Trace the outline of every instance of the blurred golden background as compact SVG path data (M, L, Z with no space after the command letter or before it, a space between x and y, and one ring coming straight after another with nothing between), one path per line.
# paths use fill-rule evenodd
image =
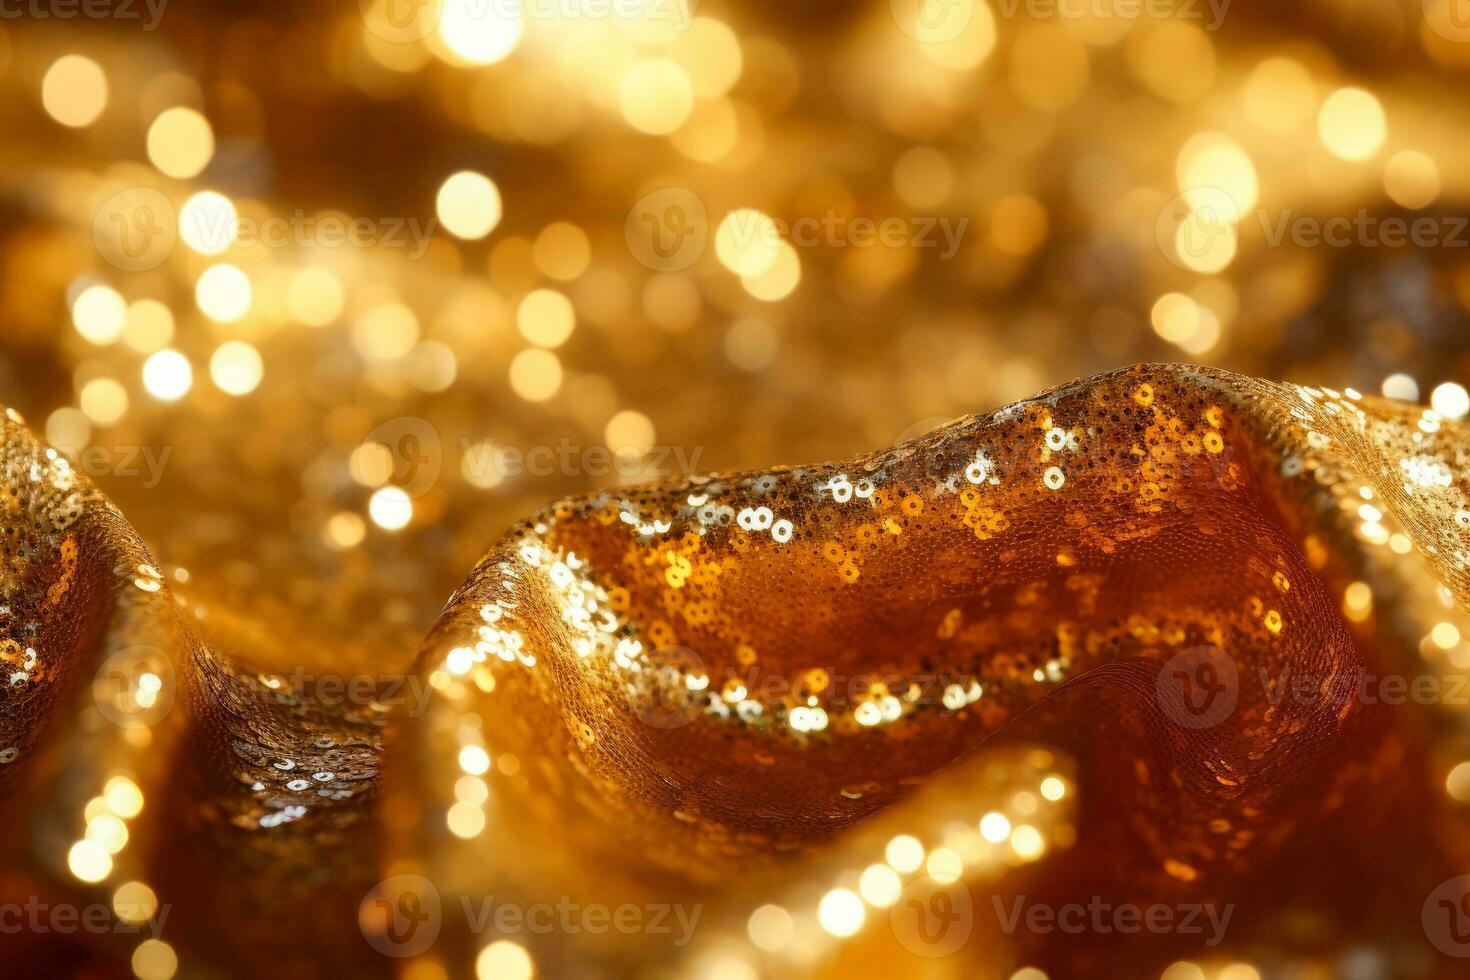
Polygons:
M416 636L488 540L536 505L565 493L672 472L834 458L893 443L960 414L994 407L1076 377L1144 360L1180 360L1427 401L1436 386L1463 377L1461 319L1470 296L1457 161L1470 143L1457 85L1470 61L1470 31L1453 2L1319 2L1272 9L1201 0L895 0L891 3L726 4L685 0L393 0L355 5L16 0L0 23L4 134L0 397L81 461L166 559L189 567L220 556L205 574L212 588L258 590L297 609L358 603L341 621ZM377 426L405 417L427 421L436 476L399 493L411 460L362 447ZM381 588L347 598L328 586L354 564L373 569ZM1434 244L1394 243L1391 224L1429 218ZM500 448L557 450L549 467L504 465Z

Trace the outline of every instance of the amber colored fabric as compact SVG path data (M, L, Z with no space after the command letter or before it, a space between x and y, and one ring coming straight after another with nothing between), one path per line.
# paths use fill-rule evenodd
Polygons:
M1056 976L1155 977L1176 960L1330 976L1366 955L1387 975L1452 976L1461 967L1423 922L1426 895L1467 868L1463 814L1445 791L1445 772L1465 756L1464 706L1331 696L1345 677L1452 677L1464 672L1426 638L1438 622L1461 623L1467 591L1466 429L1415 406L1180 366L1146 366L1071 384L983 416L967 417L900 447L842 462L693 478L552 503L498 542L450 599L407 680L383 677L377 703L316 698L200 636L248 648L274 625L196 608L110 503L9 416L0 481L4 544L0 605L0 901L106 902L121 881L145 881L171 909L165 932L185 976L472 975L477 949L498 937L468 923L461 900L700 909L690 943L661 932L516 934L539 976L1007 976L1027 965ZM852 889L901 834L955 865L970 913L965 942L940 956L904 930L902 910L869 906L854 936L834 937L817 912L829 890ZM997 910L1029 905L1229 906L1229 928L1216 946L1191 933L1007 930ZM146 800L104 882L85 884L67 866L90 805L122 773ZM400 875L422 876L436 889L438 939L414 957L380 953L382 928L369 890ZM125 975L139 935L4 935L12 965ZM1178 710L1171 681L1227 684L1232 708L1210 724ZM795 938L771 952L753 944L752 912L770 903L789 914ZM951 883L921 870L900 875L921 901ZM978 831L986 814L1003 813L1010 836L997 843ZM144 673L159 678L148 707L127 701Z

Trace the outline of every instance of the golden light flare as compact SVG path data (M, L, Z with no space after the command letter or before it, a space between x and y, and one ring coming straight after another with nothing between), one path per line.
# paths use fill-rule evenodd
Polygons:
M264 371L264 363L260 352L252 345L243 341L228 341L216 349L210 360L210 375L215 385L227 394L241 396L248 394L260 384Z
M534 961L524 947L510 940L496 940L480 950L475 961L475 970L478 980L530 980L535 976Z
M99 118L108 104L109 88L105 73L98 63L80 54L69 54L57 59L46 70L41 86L42 102L45 109L56 121L67 127L78 128L89 126Z
M195 284L195 300L199 310L212 320L221 323L232 323L243 318L250 309L254 296L254 290L248 275L238 266L228 263L219 263L206 268Z
M1253 124L1269 131L1284 134L1293 133L1309 124L1316 112L1316 94L1312 74L1300 62L1289 57L1277 56L1264 59L1255 66L1247 78L1242 91L1242 103L1246 115Z
M818 906L818 919L823 930L836 938L844 938L856 934L862 927L867 917L862 900L857 894L847 888L837 888L825 893Z
M541 347L554 348L561 346L571 337L576 325L576 317L572 302L563 294L551 289L537 289L526 295L517 310L517 327L525 339Z
M771 270L781 256L782 241L779 230L771 217L754 208L740 208L727 213L717 227L714 238L716 253L721 263L732 272L744 278L757 278Z
M292 275L287 289L287 303L290 314L302 323L314 327L320 327L333 322L341 313L345 305L345 291L340 278L330 269L320 266L309 266L299 270Z
M184 107L172 107L160 113L148 128L146 143L148 158L158 170L170 177L187 180L200 174L213 158L215 150L214 134L209 122L195 109Z
M624 75L619 88L619 104L624 119L637 130L653 135L666 135L678 129L689 117L694 107L694 89L688 74L678 62L665 58L647 58L636 62Z
M142 375L143 384L147 391L158 400L168 402L180 400L193 386L193 371L189 360L179 351L166 348L149 356L143 364Z
M472 171L459 171L447 177L439 188L436 200L436 210L439 221L447 231L461 239L476 240L486 237L500 222L502 215L502 202L498 188L486 175Z
M1367 159L1377 153L1387 137L1387 124L1384 110L1378 98L1366 90L1358 87L1344 87L1331 92L1323 102L1318 113L1317 124L1320 138L1329 151L1344 160L1355 161Z
M116 290L104 285L92 285L82 290L72 305L72 319L77 332L91 343L102 345L112 343L121 336L126 326L128 310L125 300Z

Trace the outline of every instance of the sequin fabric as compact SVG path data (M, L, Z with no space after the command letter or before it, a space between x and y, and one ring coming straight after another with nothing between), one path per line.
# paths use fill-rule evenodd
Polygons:
M164 908L181 976L358 974L416 976L1007 976L1029 967L1053 977L1158 975L1180 960L1220 977L1238 959L1308 977L1367 962L1383 976L1455 976L1460 940L1435 926L1436 901L1467 867L1463 810L1442 787L1468 751L1457 646L1434 641L1464 631L1470 535L1466 430L1414 405L1182 366L1144 366L1068 385L888 450L836 463L697 477L557 501L506 534L452 596L410 671L357 698L252 666L271 625L200 603L160 571L121 515L12 414L5 422L4 693L0 695L1 893L105 904L114 920L147 920L119 898L123 885L140 885ZM125 971L147 928L86 938L29 934L13 962L66 961ZM1435 697L1388 696L1392 678L1434 689ZM1119 925L1123 909L1154 925Z

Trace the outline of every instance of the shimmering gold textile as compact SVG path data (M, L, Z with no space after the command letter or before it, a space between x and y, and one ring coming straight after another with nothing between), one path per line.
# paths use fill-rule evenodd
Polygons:
M181 976L467 975L496 930L473 928L475 902L677 909L693 930L576 929L508 936L539 976L1007 976L1029 966L1055 977L1156 975L1182 958L1219 977L1238 959L1308 977L1370 961L1387 976L1457 976L1456 937L1431 925L1435 889L1470 868L1451 768L1466 755L1465 704L1454 697L1470 555L1467 428L1414 405L1174 365L1141 367L1068 385L885 451L834 463L695 477L552 503L498 541L450 599L407 675L375 671L370 695L355 697L332 675L331 642L308 624L204 600L159 567L121 513L11 413L5 423L0 738L0 902L28 895L119 908L118 886L141 881L167 909ZM1008 927L1008 909L1091 904L1229 914L1221 932ZM144 934L3 936L13 969L60 962L97 976L123 971ZM956 949L903 924L910 902L968 917ZM393 915L432 908L435 941L407 957ZM1390 696L1387 678L1435 685L1435 697ZM319 665L290 677L281 663Z

